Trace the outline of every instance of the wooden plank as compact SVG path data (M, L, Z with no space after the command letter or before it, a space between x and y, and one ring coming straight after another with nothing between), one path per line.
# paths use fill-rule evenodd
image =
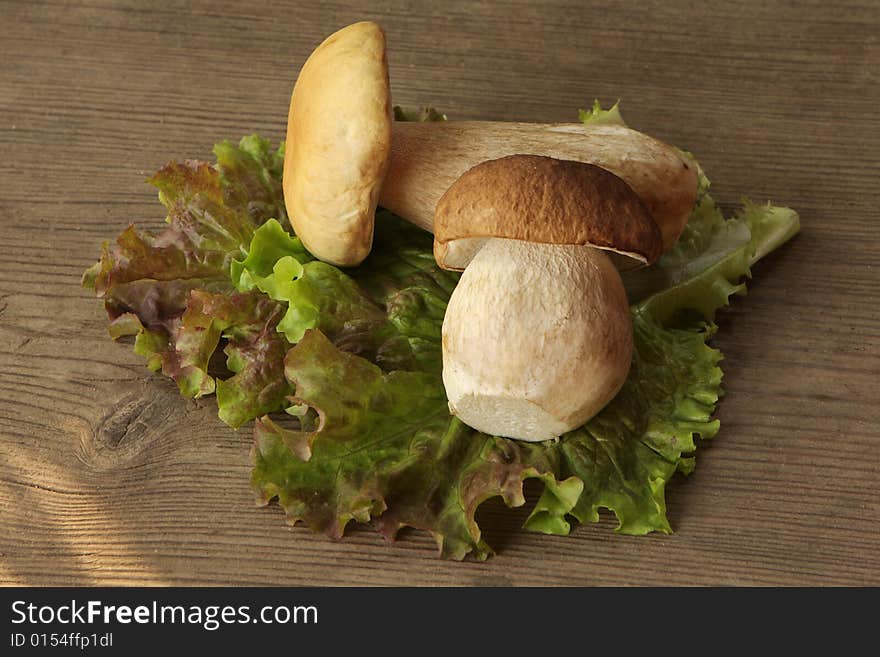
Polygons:
M880 408L875 380L880 364L876 271L876 190L880 167L879 9L874 1L796 3L731 2L696 8L690 3L450 2L428 7L420 3L242 3L18 2L5 0L0 11L0 231L0 584L194 584L463 585L674 584L880 584L880 505L875 494L880 468ZM256 131L276 141L283 136L290 90L302 60L322 38L340 26L368 17L387 28L394 100L403 105L433 104L455 118L566 121L596 96L606 103L619 98L630 124L695 152L712 178L715 197L730 210L742 195L796 207L804 228L796 240L757 266L749 294L723 313L716 343L725 353L725 397L719 407L721 434L700 450L695 474L672 482L667 499L675 535L638 538L614 535L612 519L576 529L570 537L537 536L518 530L525 513L492 502L479 512L489 540L500 553L484 564L439 561L428 535L408 531L394 545L359 527L338 544L302 528L287 529L277 506L255 509L248 483L250 432L230 430L217 419L213 400L185 401L170 382L148 372L127 346L109 341L100 304L78 285L81 272L97 257L99 244L132 222L158 226L163 214L144 178L170 158L210 157L212 143Z

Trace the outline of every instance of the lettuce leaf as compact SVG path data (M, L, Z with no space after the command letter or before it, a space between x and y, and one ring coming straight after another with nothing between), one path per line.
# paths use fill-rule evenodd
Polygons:
M194 397L217 393L220 417L233 426L282 408L291 389L284 378L281 360L289 344L275 330L285 310L259 293L238 294L229 275L236 258L244 256L258 228L273 217L279 229L288 224L281 188L283 148L272 149L268 140L249 135L235 145L227 141L215 146L216 165L190 160L168 163L147 181L159 190L159 200L167 209L166 226L162 231L140 231L131 225L113 242L103 243L100 260L85 272L82 283L103 299L109 317L111 338L135 335L135 352L147 359L148 368L175 379L183 396ZM208 368L221 342L227 356L224 380L218 381Z
M593 106L588 110L580 109L578 113L578 117L581 122L586 125L617 125L625 127L627 126L620 112L619 106L620 101L615 102L613 106L607 110L603 109L598 100L594 100Z
M84 274L84 284L105 300L112 337L135 335L135 351L145 357L149 367L175 379L184 395L195 397L216 393L220 418L235 428L255 418L251 482L261 502L277 500L289 518L340 539L350 521L369 522L389 540L405 525L432 533L444 558L487 557L490 553L476 518L482 502L499 495L508 506L525 505L524 481L537 478L544 487L525 524L528 530L567 535L574 521L593 522L604 508L616 514L620 533L671 532L666 515L665 487L675 473L692 471L697 438L714 437L720 426L712 416L721 393L721 354L706 343L715 332L714 315L735 294L742 293L750 265L798 232L798 215L789 209L748 203L733 218L725 219L708 194L709 180L702 176L698 204L679 243L653 267L624 275L634 327L635 351L628 380L613 401L586 425L553 441L526 443L478 433L449 415L442 383L440 331L446 304L459 276L435 266L430 236L384 210L378 211L373 252L360 267L344 271L313 259L290 230L280 189L283 148L273 150L266 141L254 136L216 146L217 164L172 161L151 179L168 211L168 228L156 234L129 228L102 249L101 260ZM596 105L580 117L586 122L623 122L616 105L607 111ZM442 120L446 117L430 109L410 113L394 108L399 120Z
M716 309L727 304L731 295L745 293L745 284L740 282L740 278L750 276L750 265L785 242L799 231L799 215L789 208L754 204L746 200L741 210L731 219L726 221L710 196L705 194L695 208L677 244L652 267L624 273L623 277L629 300L665 324L671 323L676 313L685 310L698 311L706 320L711 320Z
M298 238L289 236L276 220L270 220L256 231L245 260L232 262L232 281L240 291L257 289L275 300L287 302L288 311L277 327L292 345L298 342L308 329L317 327L326 332L335 333L351 322L366 321L371 324L378 320L382 313L359 290L356 284L339 269L316 260L306 251Z

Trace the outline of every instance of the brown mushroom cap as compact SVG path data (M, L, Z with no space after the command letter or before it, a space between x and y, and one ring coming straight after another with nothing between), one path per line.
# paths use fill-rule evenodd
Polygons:
M549 244L587 245L625 256L613 258L618 268L628 269L652 263L660 257L663 247L662 235L650 212L634 191L618 176L596 165L535 155L511 155L479 164L462 174L437 202L434 219L434 255L439 265L446 269L462 271L488 238L502 238Z
M388 168L391 137L391 102L384 32L375 22L359 22L337 31L318 46L302 67L291 97L283 175L283 188L286 207L294 230L312 254L323 261L342 266L358 265L369 253L372 245L375 212L380 188Z

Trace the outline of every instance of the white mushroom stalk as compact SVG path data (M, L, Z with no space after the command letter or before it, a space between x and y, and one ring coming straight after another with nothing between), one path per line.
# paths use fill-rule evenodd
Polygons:
M617 394L629 371L633 347L633 333L626 296L619 274L605 253L589 246L542 244L496 238L487 243L468 266L451 297L443 323L443 379L451 413L470 426L485 433L530 441L553 439L586 423Z

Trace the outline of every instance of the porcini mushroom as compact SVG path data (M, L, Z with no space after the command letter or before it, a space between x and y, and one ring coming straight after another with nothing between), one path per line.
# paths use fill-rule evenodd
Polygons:
M371 250L376 203L433 233L433 212L440 197L459 176L478 163L514 154L532 154L596 164L624 179L645 204L662 232L664 250L677 240L693 208L697 187L697 171L675 148L642 133L617 125L548 124L466 121L420 123L392 122L385 36L380 26L369 20L344 27L321 42L305 63L294 86L289 111L283 181L285 202L294 230L317 258L341 266L358 265Z
M620 178L597 166L537 156L518 155L478 164L452 184L437 204L435 241L441 257L465 253L469 262L450 299L442 326L443 378L451 412L471 427L490 434L532 441L552 439L587 422L616 395L628 375L633 347L632 327L624 284L606 252L648 263L661 252L661 235L644 203ZM479 240L480 248L471 254L468 240Z

